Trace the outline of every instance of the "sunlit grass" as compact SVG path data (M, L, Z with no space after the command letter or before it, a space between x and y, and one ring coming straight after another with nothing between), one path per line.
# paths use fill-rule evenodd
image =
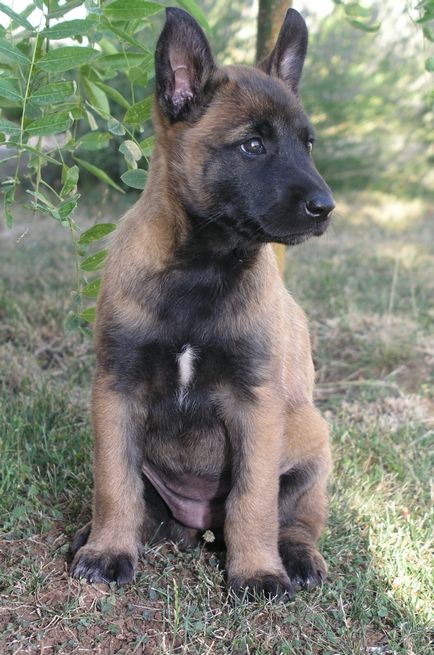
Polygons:
M414 226L415 221L424 220L427 206L420 197L410 199L400 198L383 193L373 192L366 192L352 195L348 194L340 203L338 208L341 214L345 216L345 220L359 226L366 225L366 222L384 227L389 235Z

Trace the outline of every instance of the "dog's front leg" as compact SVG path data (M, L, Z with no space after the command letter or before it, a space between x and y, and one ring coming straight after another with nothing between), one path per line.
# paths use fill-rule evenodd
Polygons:
M273 401L271 392L261 389L255 391L255 400L246 404L233 405L228 417L228 425L233 454L233 486L226 504L226 516L224 530L227 549L227 567L229 588L239 595L246 593L248 599L258 593L289 600L292 596L293 589L278 552L278 538L279 526L278 515L279 473L284 425L283 414Z
M92 582L108 582L115 581L121 585L132 580L138 559L145 512L143 486L141 475L141 455L136 436L137 432L137 421L131 407L131 401L123 394L113 390L109 377L96 374L93 385L92 414L94 437L94 494L92 522L89 536L86 543L86 529L78 536L77 545L84 543L76 552L71 568L71 576L85 579Z

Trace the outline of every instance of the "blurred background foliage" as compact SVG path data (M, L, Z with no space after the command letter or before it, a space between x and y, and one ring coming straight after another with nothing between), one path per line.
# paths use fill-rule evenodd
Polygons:
M12 226L15 202L27 203L34 212L46 213L71 231L77 259L77 311L72 313L72 322L93 318L93 310L81 310L82 297L96 298L99 281L91 275L104 264L105 250L88 253L93 244L114 229L114 224L104 224L83 234L73 217L81 193L98 180L118 192L144 188L152 145L151 100L154 81L153 49L164 19L164 3L141 0L35 0L31 2L0 2L0 183L6 224ZM318 134L314 157L319 169L335 192L346 190L378 190L409 197L434 197L433 108L432 74L434 63L431 50L434 37L434 0L367 0L363 3L346 0L296 0L290 4L304 14L310 30L310 45L301 90L302 99ZM208 32L218 62L251 64L255 62L258 2L233 0L180 0L176 3L191 12Z
M317 164L332 187L338 189L374 189L412 196L432 190L434 179L430 169L434 162L433 152L429 150L433 143L433 98L429 94L431 79L425 68L424 42L422 32L415 23L408 3L385 0L373 4L379 29L373 33L354 28L352 24L343 20L339 5L329 16L313 24L313 36L304 79L303 98L319 136L316 157Z
M407 195L432 191L432 174L433 99L430 76L425 67L434 31L434 2L410 0L372 0L363 7L354 2L297 0L292 5L303 12L310 29L310 43L301 92L303 101L317 132L315 159L319 168L334 189L379 189ZM105 108L117 120L122 121L129 106L150 96L153 86L152 51L163 21L164 12L150 11L150 17L135 21L113 21L113 15L102 15L98 24L98 2L92 0L61 2L50 1L49 5L54 24L71 20L65 9L69 6L76 12L79 5L84 6L80 16L87 19L87 25L77 25L77 35L68 34L84 45L97 43L105 55L64 73L62 79L77 80L77 93L60 105L43 110L42 115L72 109L77 120L73 125L74 133L68 152L101 168L125 190L126 186L118 178L134 164L131 153L119 154L119 146L127 137L109 130L103 117ZM208 19L210 38L219 63L255 63L257 3L244 0L197 0L196 5L185 1L177 4L203 13ZM18 64L0 48L0 134L3 118L19 123L22 113L22 103L2 94L1 81L15 77L13 67ZM14 27L13 40L27 56L31 55L31 41L19 39L20 33L26 36L25 26L11 20L2 36L4 40ZM129 126L140 141L151 134L148 110L142 113L143 121ZM29 102L26 109L26 121L38 117L41 105L35 107ZM95 129L95 122L104 135L98 139L89 137L80 143L79 138ZM125 66L115 57L117 52L133 53L133 60ZM59 170L47 170L48 181L56 185ZM28 4L22 15L30 14L32 4L46 9L41 1ZM38 69L31 83L37 85L45 69ZM60 41L50 40L50 48L73 41ZM81 183L92 182L92 175L81 175ZM15 135L6 129L6 137L14 145ZM362 29L368 16L373 26ZM65 162L71 165L73 161L67 152ZM64 7L63 16L54 6ZM142 159L140 166L146 169L147 161ZM120 104L116 92L125 100ZM146 154L150 153L150 144L146 144ZM16 8L22 3L10 2Z

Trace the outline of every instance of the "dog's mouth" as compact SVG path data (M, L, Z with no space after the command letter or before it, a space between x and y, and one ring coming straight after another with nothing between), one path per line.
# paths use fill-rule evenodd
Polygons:
M262 231L262 237L264 241L276 243L280 243L286 245L296 245L305 241L314 236L318 237L324 234L330 223L330 217L324 220L310 225L306 229L300 230L296 230L283 234L278 234L270 232L263 228Z

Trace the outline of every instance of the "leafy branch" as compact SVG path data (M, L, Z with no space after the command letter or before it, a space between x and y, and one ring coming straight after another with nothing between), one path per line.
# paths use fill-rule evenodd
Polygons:
M6 226L12 227L17 203L50 217L70 232L76 258L76 291L73 295L74 309L67 317L67 326L88 330L83 322L94 318L94 307L84 309L84 301L97 298L100 280L92 275L104 265L105 251L89 252L95 243L115 229L115 224L101 223L82 233L73 216L80 199L78 187L81 178L89 174L122 194L126 188L143 189L146 182L148 162L153 143L151 123L151 83L154 75L152 50L147 46L154 41L150 29L153 20L165 7L159 2L144 0L35 0L19 13L0 1L0 12L9 18L7 28L0 27L0 183ZM107 151L115 145L123 158L125 169L119 182L93 161L96 151ZM206 20L193 0L182 0L179 4L192 13L207 28ZM70 10L82 8L82 18L68 18ZM3 167L10 171L14 164L14 174L5 174Z

